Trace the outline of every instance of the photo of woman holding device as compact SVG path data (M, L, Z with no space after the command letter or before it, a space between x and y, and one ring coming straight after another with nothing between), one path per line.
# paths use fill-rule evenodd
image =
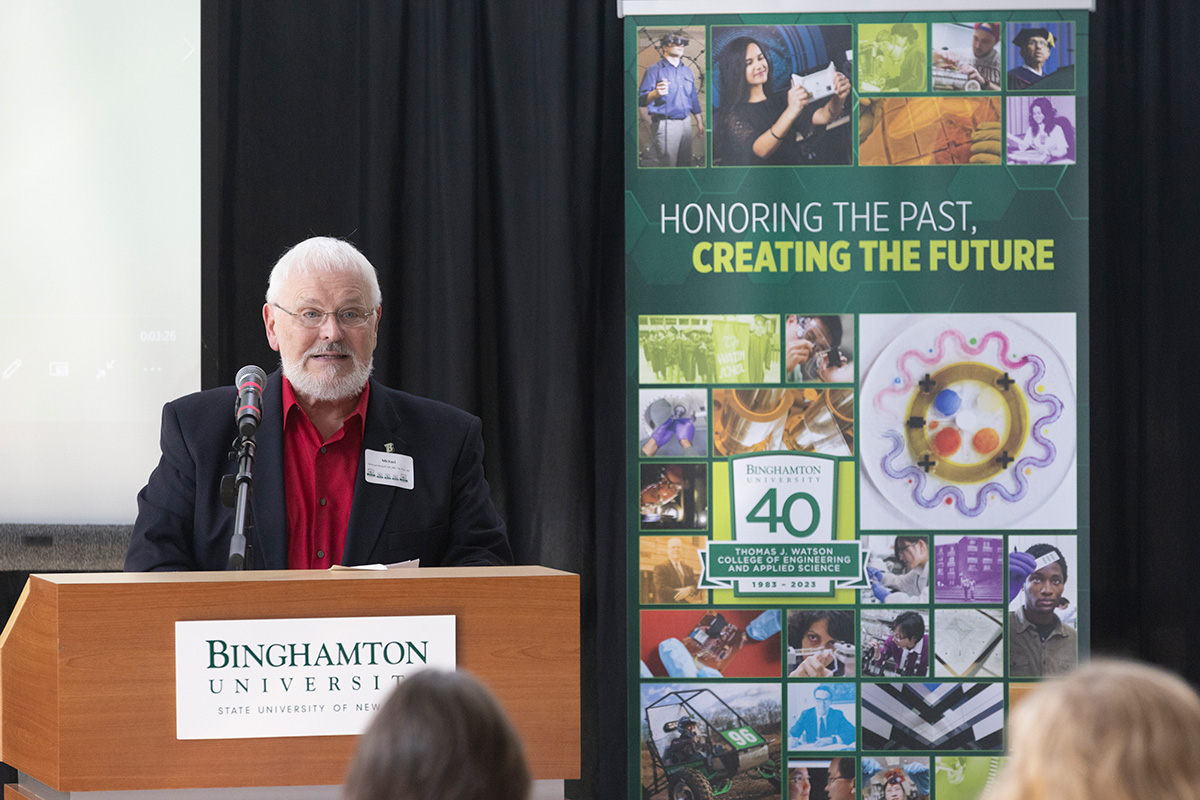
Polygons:
M794 165L849 162L849 126L838 132L838 142L822 141L835 122L838 128L850 119L845 112L851 86L845 74L834 67L836 50L822 47L819 53L804 53L806 63L785 61L792 39L785 28L809 28L805 42L817 38L823 43L827 27L836 30L846 26L782 26L778 28L746 29L759 35L742 35L723 43L716 55L719 89L715 102L714 163L723 166ZM829 94L815 95L800 74L814 73L827 69ZM844 138L844 147L835 147Z

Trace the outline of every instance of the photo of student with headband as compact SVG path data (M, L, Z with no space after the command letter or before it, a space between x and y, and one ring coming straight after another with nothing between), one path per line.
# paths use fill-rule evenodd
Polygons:
M1064 537L1051 537L1057 542L1037 541L1037 537L1011 537L1018 549L1008 554L1010 612L1008 616L1009 660L1010 677L1039 677L1063 674L1078 664L1077 632L1062 620L1058 612L1070 575L1068 559L1062 548L1074 553L1074 539Z

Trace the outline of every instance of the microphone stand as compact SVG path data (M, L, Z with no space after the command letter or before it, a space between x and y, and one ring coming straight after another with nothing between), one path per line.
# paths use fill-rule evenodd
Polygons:
M253 525L248 519L248 514L252 485L251 469L255 455L256 445L254 435L240 436L235 442L236 451L230 455L238 461L238 472L235 479L236 495L234 506L234 532L230 543L229 566L231 570L248 570L252 549L247 542L247 534L253 531Z

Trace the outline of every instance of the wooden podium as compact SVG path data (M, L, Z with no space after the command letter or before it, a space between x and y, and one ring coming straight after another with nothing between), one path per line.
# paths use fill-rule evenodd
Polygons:
M579 576L540 567L473 567L388 570L226 572L222 573L92 573L31 576L0 639L0 759L22 772L21 784L6 787L4 798L86 797L91 792L129 792L132 797L218 797L245 797L336 796L280 791L237 794L237 787L330 787L341 783L358 737L331 736L189 740L176 739L175 630L176 621L429 615L454 614L458 665L473 672L496 693L523 738L534 780L576 779L580 773Z

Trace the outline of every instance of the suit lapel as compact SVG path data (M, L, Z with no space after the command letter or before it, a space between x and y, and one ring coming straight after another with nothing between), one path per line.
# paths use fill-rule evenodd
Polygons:
M257 447L253 475L253 504L255 527L255 534L251 541L255 549L252 566L256 569L286 569L288 565L287 548L288 544L283 457L282 373L277 370L269 376L263 399L263 415L255 437Z
M369 562L383 531L385 520L398 492L393 486L366 482L365 450L386 452L388 444L397 452L404 453L407 449L401 434L401 419L384 387L371 380L363 439L363 453L360 458L342 563L349 565L359 565Z

